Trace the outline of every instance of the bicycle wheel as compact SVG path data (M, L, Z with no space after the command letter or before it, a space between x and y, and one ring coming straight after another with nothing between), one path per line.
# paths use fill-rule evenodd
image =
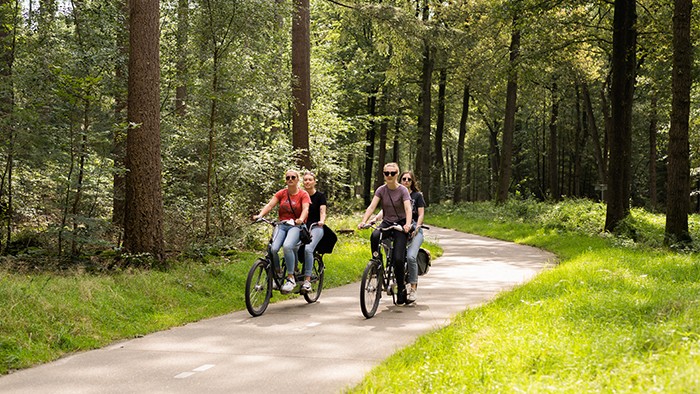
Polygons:
M315 256L314 258L313 269L311 279L311 283L312 291L302 294L308 303L312 303L316 302L319 298L323 288L325 269L324 264L320 256Z
M382 277L381 262L374 260L370 260L363 273L361 281L360 296L360 304L363 315L367 318L373 317L378 307L381 296L382 284Z
M269 263L260 257L253 265L249 271L246 282L245 295L245 301L248 312L254 317L262 315L269 304L272 289L271 284L270 270L268 268Z

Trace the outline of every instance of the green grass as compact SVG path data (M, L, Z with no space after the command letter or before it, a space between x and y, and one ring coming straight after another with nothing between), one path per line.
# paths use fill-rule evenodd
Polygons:
M19 274L0 269L0 374L56 359L68 353L101 347L118 340L135 337L210 317L245 309L243 289L249 268L260 253L246 252L230 252L224 256L200 255L196 258L171 262L168 270L129 270L107 274L89 274L80 272L64 273ZM352 235L340 235L334 253L323 256L326 264L325 289L358 281L370 255L369 246L369 230L364 230ZM359 217L339 220L329 223L334 229L351 228L359 221ZM258 246L264 247L270 229L261 226L256 229ZM292 297L273 293L273 302ZM430 249L434 256L439 255L439 248L431 244Z
M402 350L373 370L352 392L543 393L694 393L700 388L700 261L698 253L680 253L657 247L663 238L663 222L658 216L635 209L630 220L635 225L637 241L601 234L605 211L601 205L583 201L569 201L559 204L539 204L528 202L510 202L504 208L485 203L431 209L428 216L431 223L489 236L537 246L555 252L561 259L559 266L541 273L532 281L498 297L493 302L457 315L450 326L420 338L414 345ZM691 232L697 243L699 217L691 216Z

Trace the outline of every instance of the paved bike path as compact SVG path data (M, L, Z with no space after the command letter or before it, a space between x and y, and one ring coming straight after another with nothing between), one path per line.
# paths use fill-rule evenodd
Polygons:
M555 261L554 255L534 248L433 227L425 235L437 241L444 250L444 255L434 261L429 273L419 279L418 302L411 306L394 306L390 297L383 296L376 315L371 319L363 318L359 305L359 284L355 283L337 288L324 290L317 304L308 304L301 298L271 304L262 316L253 319L245 310L125 341L101 349L75 354L50 363L0 377L0 393L207 393L338 393L358 383L371 368L396 351L414 342L418 336L447 325L454 314L492 299L498 292L528 280L541 269Z

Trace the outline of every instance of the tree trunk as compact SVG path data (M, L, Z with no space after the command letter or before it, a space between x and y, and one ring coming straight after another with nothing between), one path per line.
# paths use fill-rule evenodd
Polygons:
M507 200L511 180L512 170L513 139L514 133L517 96L518 76L517 70L519 57L520 41L520 31L517 27L517 17L513 17L513 29L509 51L510 53L506 100L505 115L500 158L498 186L496 200L499 203L503 203Z
M124 247L128 253L148 253L159 261L163 262L163 207L161 177L160 104L159 92L160 86L159 29L159 0L129 0L130 51L129 63L128 116L129 124L133 125L127 133L126 164L127 171L126 186L125 234Z
M3 136L6 160L0 188L0 219L5 231L5 243L0 237L0 251L4 251L11 240L12 232L13 200L13 192L12 188L14 163L15 133L13 118L15 101L13 84L12 79L15 56L15 34L18 22L19 2L7 0L0 0L0 7L2 11L0 19L0 67L0 130L4 131Z
M180 116L186 115L187 103L187 46L189 27L189 0L178 0L177 29L176 45L179 57L176 63L177 80L178 84L176 88L175 107L176 114Z
M573 184L574 182L573 193L575 197L582 197L581 186L582 158L582 154L586 145L588 135L587 124L581 110L581 101L580 86L578 81L575 86L576 98L575 109L576 117L575 134L574 138L575 144L573 162Z
M651 102L649 126L649 182L648 186L649 192L649 203L652 210L655 211L658 205L657 188L657 172L656 168L657 158L657 144L658 122L658 92L652 93Z
M690 203L690 166L689 133L690 94L692 82L692 46L690 34L690 28L692 0L675 0L673 23L673 58L672 89L673 93L671 113L671 123L669 133L668 157L667 208L664 244L668 245L677 244L688 244L692 241L688 227L688 215Z
M383 167L386 161L388 126L388 119L386 115L387 109L387 100L385 93L381 98L381 105L380 103L382 117L380 122L378 158L374 187L375 189L383 183Z
M417 175L421 183L426 203L430 203L431 177L431 155L430 151L431 143L431 94L433 63L429 42L424 40L423 63L421 78L421 113L419 125L420 134L417 158L418 171Z
M399 164L400 142L399 144L400 138L401 114L396 117L395 124L394 136L392 154L392 161Z
M464 182L466 169L464 167L464 151L465 149L464 144L466 135L469 110L470 89L468 83L465 83L463 95L462 110L459 126L459 132L457 148L457 154L456 175L453 199L454 203L458 203L462 201L462 186Z
M608 176L608 191L605 230L611 232L616 231L620 222L628 216L630 208L631 162L632 122L632 110L636 64L636 0L615 0L615 6L613 26L612 79L611 91L612 113L612 123L614 130L610 136L610 166Z
M447 77L447 70L443 67L439 72L438 106L437 111L437 117L433 157L434 171L431 171L431 182L432 186L431 201L436 203L440 203L443 193L443 189L445 162L444 158L443 143L445 116L445 100Z
M300 168L311 169L311 160L309 148L309 134L308 111L311 105L310 86L310 19L309 0L294 0L294 14L292 26L292 93L294 104L292 119L293 143L293 148L297 158L296 162Z
M582 85L582 90L586 115L586 116L591 134L593 145L593 151L598 177L598 183L602 184L607 181L605 170L606 166L605 164L606 160L603 154L600 137L596 123L587 83L583 82Z
M374 149L376 134L374 117L375 119L376 112L376 92L373 92L368 99L367 103L370 120L366 135L365 162L363 194L365 206L369 205L372 199L371 191L372 183L372 176L373 172L372 170L374 159Z
M205 214L205 238L210 237L211 215L211 210L213 203L212 192L215 167L214 165L216 157L216 121L218 109L218 87L219 56L218 49L214 41L215 48L213 58L213 66L212 87L213 97L211 101L209 119L208 142L207 169L207 175L206 177L207 185L206 189L207 195Z
M552 92L551 115L549 125L549 136L548 157L549 187L550 197L555 201L559 201L561 197L559 185L559 173L558 169L559 164L558 159L558 144L557 127L559 108L559 101L556 82L553 82L551 92Z

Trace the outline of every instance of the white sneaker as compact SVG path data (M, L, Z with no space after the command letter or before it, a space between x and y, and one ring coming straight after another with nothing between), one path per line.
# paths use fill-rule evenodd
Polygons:
M412 303L416 301L417 297L417 290L413 288L411 284L406 284L406 291L407 295L406 304Z
M311 284L309 280L305 280L302 285L301 288L301 292L303 293L307 293L312 291L312 289Z
M290 293L295 288L296 284L294 279L292 278L287 278L287 279L281 289L281 292L284 294Z

